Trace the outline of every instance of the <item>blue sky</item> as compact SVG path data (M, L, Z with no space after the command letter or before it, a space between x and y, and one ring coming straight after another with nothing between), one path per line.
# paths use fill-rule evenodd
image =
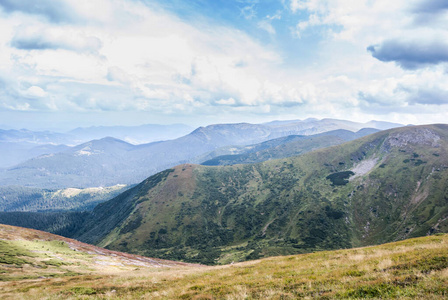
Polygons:
M364 121L374 119L410 124L446 122L448 115L448 3L444 0L335 0L331 1L317 0L168 0L162 1L140 0L39 0L0 0L0 128L64 129L80 126L97 125L134 125L146 123L186 123L194 126L215 123L246 122L263 122L277 119L336 118Z

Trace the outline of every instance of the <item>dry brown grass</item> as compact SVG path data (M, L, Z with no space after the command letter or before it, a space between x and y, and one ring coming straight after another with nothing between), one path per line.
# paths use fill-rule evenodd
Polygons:
M446 299L448 295L448 235L442 235L409 240L378 246L347 250L329 251L293 256L276 257L230 265L213 267L189 266L172 266L168 268L141 267L127 270L109 267L99 271L93 269L84 275L0 282L0 298L5 299L112 299L228 299L310 299L314 298L333 299L395 298L400 299ZM22 272L26 272L28 267L24 267Z

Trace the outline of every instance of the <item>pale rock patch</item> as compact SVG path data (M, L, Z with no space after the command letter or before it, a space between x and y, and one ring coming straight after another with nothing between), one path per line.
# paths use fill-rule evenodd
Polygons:
M356 174L352 176L349 179L350 181L356 178L364 175L371 171L374 168L378 161L378 158L370 158L372 159L367 159L362 161L354 166L351 170L351 171Z

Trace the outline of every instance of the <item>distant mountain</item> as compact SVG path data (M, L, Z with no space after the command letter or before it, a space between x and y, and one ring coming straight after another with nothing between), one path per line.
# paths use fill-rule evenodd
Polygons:
M404 126L400 124L378 121L372 121L365 123L361 123L344 120L332 119L325 119L319 120L311 118L303 121L298 120L296 121L277 121L264 124L272 129L271 138L279 137L278 134L281 136L290 135L311 135L339 129L343 129L355 132L365 128L373 128L382 130Z
M445 198L448 193L448 125L429 125L399 128L380 132L340 145L315 151L296 157L246 165L211 167L186 164L158 173L113 199L98 205L74 236L79 240L104 246L110 249L159 257L211 264L229 261L238 261L263 257L376 244L440 232L448 232L448 203Z
M0 173L1 183L4 186L21 186L39 188L62 188L71 187L76 188L106 186L111 186L120 183L131 183L134 179L132 173L133 166L127 162L128 152L136 146L114 138L105 138L88 142L58 153L43 155L32 159L8 169ZM125 181L123 178L132 178ZM113 180L114 176L118 180ZM113 184L109 184L112 180Z
M27 142L0 142L0 168L8 168L35 157L45 154L52 154L60 152L71 148L65 145L42 144L38 144Z
M26 129L16 130L0 130L0 142L15 142L13 143L23 142L32 143L37 145L40 144L68 144L72 141L72 137L66 134L47 131L31 131Z
M318 149L336 145L378 132L378 129L366 128L355 133L347 130L340 129L314 135L305 136L293 135L271 140L258 144L246 146L235 147L225 147L215 150L200 158L201 164L211 166L255 163L274 159L290 157L300 155Z
M72 146L87 142L91 140L107 137L112 137L126 141L133 144L139 144L162 140L169 140L183 136L191 132L193 128L183 124L162 125L154 124L146 124L138 126L95 126L83 128L77 128L65 133L46 131L33 131L25 129L15 130L14 129L6 130L0 129L0 142L26 143L30 143L38 145L45 144L51 144L55 145L60 144L70 145Z
M71 143L72 139L69 135L46 131L32 131L24 129L18 130L0 130L0 168L7 168L37 156L44 154L56 153L68 149L69 147L65 145Z
M107 137L112 137L126 141L133 144L139 144L162 140L169 140L183 136L191 132L192 128L186 125L180 124L166 125L148 124L139 126L106 126L83 128L78 128L66 133L61 133L46 131L33 131L24 129L18 130L0 130L0 168L6 168L11 167L32 158L45 154L52 154L69 149L68 145L73 146L96 139L101 139Z
M92 140L99 139L106 137L112 137L134 144L143 144L158 141L169 140L181 137L191 132L193 128L187 125L183 124L162 125L156 124L144 124L146 125L134 126L96 126L81 128L77 128L68 132L68 134L75 137L80 142L84 142Z
M365 127L374 128L381 130L384 130L392 128L402 127L403 125L401 124L388 122L380 121L375 121L373 120L366 123L364 123Z
M175 165L197 161L197 157L221 147L233 145L248 145L265 141L279 137L307 132L318 132L327 131L323 128L336 128L348 122L347 121L331 120L314 121L312 129L304 129L296 124L276 125L275 127L263 125L242 123L238 124L221 124L198 128L189 134L173 140L137 145L133 145L114 138L105 138L82 144L62 152L38 157L14 166L0 173L0 185L15 185L44 188L52 188L110 186L117 184L132 184L138 182L151 175Z

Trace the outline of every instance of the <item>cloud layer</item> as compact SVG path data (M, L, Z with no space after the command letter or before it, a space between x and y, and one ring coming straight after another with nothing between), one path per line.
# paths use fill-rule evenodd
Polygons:
M427 123L446 119L448 87L448 7L446 1L434 0L361 1L341 0L283 0L273 1L239 0L208 2L199 1L181 2L175 0L155 2L115 0L100 0L22 1L0 0L0 112L63 113L79 114L126 113L133 122L132 114L144 113L150 118L158 120L180 120L191 123L206 122L223 122L315 117L336 117L362 120L373 118L409 123Z

